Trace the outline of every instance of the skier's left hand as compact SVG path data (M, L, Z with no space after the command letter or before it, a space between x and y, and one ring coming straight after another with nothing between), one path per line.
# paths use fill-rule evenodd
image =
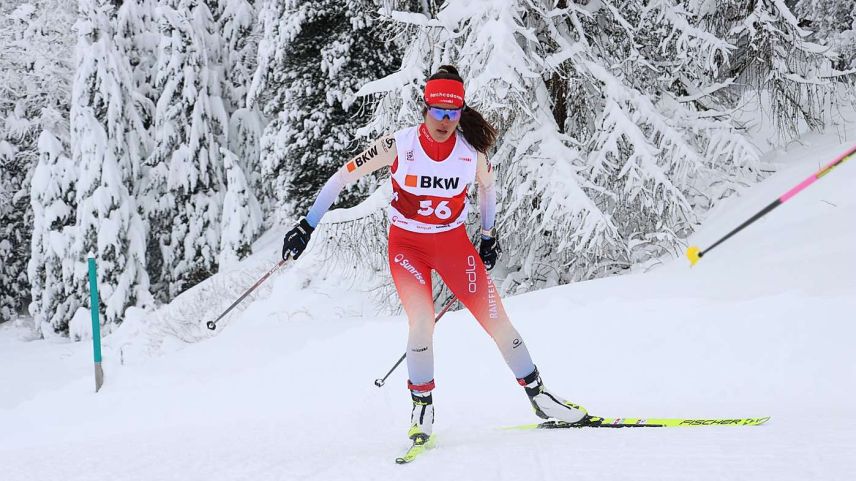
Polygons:
M496 238L483 235L482 236L479 249L479 254L487 270L491 270L495 266L498 256L502 251L500 246Z

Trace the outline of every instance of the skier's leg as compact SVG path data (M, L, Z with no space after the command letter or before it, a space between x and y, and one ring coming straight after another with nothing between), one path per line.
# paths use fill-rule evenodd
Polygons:
M412 400L411 424L408 434L408 438L424 442L431 435L434 417L432 391L434 387L433 374L433 349L434 309L431 282L431 269L423 259L424 253L418 242L420 238L392 225L389 238L389 263L395 286L408 319L409 329L406 354L409 378L408 383Z
M587 414L585 409L567 401L546 390L522 338L513 326L505 311L500 298L481 260L463 228L448 232L449 238L443 241L445 255L434 267L452 291L470 311L489 335L493 338L507 363L526 392L537 415L543 418L554 418L573 423L584 420Z
M420 246L415 243L414 234L392 225L389 237L389 261L391 273L399 297L408 319L409 329L406 355L410 384L423 385L433 381L433 347L434 309L431 280L431 270L424 258L424 254Z
M521 378L532 372L535 368L527 348L522 338L512 324L504 309L501 299L478 254L469 239L464 228L441 233L443 250L433 266L449 288L468 309L484 329L494 340L507 364L517 378Z

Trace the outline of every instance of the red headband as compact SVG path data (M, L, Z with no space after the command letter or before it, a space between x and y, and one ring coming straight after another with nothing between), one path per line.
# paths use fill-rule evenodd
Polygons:
M444 104L451 104L458 108L464 107L464 84L456 80L446 79L436 79L427 81L424 93L425 100L429 105Z

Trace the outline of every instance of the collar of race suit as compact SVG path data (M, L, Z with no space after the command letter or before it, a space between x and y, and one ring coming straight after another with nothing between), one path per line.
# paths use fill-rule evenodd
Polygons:
M456 132L453 132L451 136L444 142L438 142L432 138L427 127L424 123L419 126L418 130L419 134L418 137L421 145L426 154L432 159L436 161L441 161L447 158L451 153L455 145L456 137Z

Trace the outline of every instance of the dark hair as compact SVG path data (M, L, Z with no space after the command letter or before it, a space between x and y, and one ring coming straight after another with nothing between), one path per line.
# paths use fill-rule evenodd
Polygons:
M470 144L478 151L484 153L496 142L497 132L495 128L478 112L465 104L464 106L459 125L465 139ZM443 79L455 80L459 82L464 83L458 71L454 66L448 65L441 65L435 73L430 76L428 80ZM423 116L427 113L427 109L423 109Z

